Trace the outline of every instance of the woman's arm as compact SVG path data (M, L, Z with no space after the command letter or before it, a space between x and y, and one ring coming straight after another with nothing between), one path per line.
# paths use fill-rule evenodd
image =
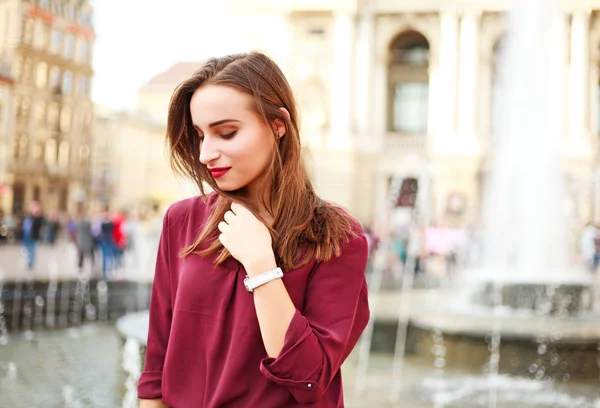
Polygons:
M155 399L149 400L141 399L140 402L139 408L168 408L162 401L161 399Z
M369 319L368 297L365 273L368 249L365 237L361 234L343 246L341 256L317 266L313 272L305 292L305 306L301 312L294 307L281 280L276 280L255 289L254 302L264 344L269 356L262 361L260 371L266 378L288 389L299 404L309 404L317 402L326 391L365 328Z
M138 399L153 400L162 398L162 374L166 352L169 340L172 315L171 294L171 268L169 262L171 255L169 244L169 211L164 218L157 257L155 277L153 281L149 312L149 328L146 347L144 369L138 381Z
M285 335L295 314L296 309L281 279L277 279L254 289L254 302L262 338L266 350L269 357L276 358L282 349L284 344ZM262 272L270 270L276 267L274 260L258 264L247 271L250 276L254 276Z

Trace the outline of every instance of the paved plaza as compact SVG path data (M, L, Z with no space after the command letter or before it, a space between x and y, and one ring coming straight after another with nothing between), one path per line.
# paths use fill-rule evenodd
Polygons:
M54 279L61 280L76 279L83 273L95 277L101 277L102 254L98 248L95 252L95 262L93 267L88 257L84 262L84 266L80 272L77 263L77 255L76 248L65 240L61 240L53 246L45 244L38 244L36 252L36 259L34 268L31 272L26 269L25 253L19 244L8 244L0 245L0 279L11 281L16 280L25 280L33 278L42 281ZM107 279L118 280L151 281L153 276L155 253L149 253L140 255L132 250L124 254L124 267L110 270Z

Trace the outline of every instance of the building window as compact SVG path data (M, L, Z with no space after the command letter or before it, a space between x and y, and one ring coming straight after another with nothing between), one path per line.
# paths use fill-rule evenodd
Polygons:
M13 156L15 160L22 161L26 161L28 154L28 143L29 143L28 139L27 134L23 133L19 133L15 139L14 152Z
M89 163L90 149L88 145L84 144L80 146L80 158L80 165L83 167L87 166Z
M48 64L45 62L40 62L37 67L36 74L36 86L41 89L45 88L47 86L48 80Z
M63 33L61 30L55 29L53 30L52 31L52 35L50 51L55 54L60 54L61 52L62 43L63 39Z
M13 77L16 78L21 78L22 76L23 69L24 57L20 54L15 60L15 62L13 66Z
M31 18L25 18L23 25L22 40L25 45L27 45L31 46L33 43L34 39L35 25L35 21Z
M27 123L29 119L30 111L30 98L16 98L15 101L15 112L18 123Z
M61 12L61 6L62 6L61 2L57 1L52 1L50 5L51 12L56 15L59 15Z
M66 133L70 131L71 127L71 120L72 116L70 107L64 106L61 111L60 118L60 131Z
M51 129L58 129L59 121L59 104L56 102L52 102L48 107L47 115L47 119L48 125Z
M84 76L80 76L78 79L78 87L77 85L78 90L77 92L80 97L85 97L89 96L89 78Z
M38 4L40 8L47 9L49 8L49 0L39 0Z
M46 141L45 157L45 161L48 166L53 166L56 164L57 154L57 144L55 139L50 139Z
M50 44L50 39L52 30L49 24L44 23L40 22L41 24L39 27L39 36L37 40L37 47L45 51L49 48Z
M393 90L393 117L392 130L412 134L423 134L427 132L428 104L428 94L429 88L427 84L419 83L397 83Z
M73 73L70 71L65 71L63 75L62 82L62 94L65 95L70 95L72 91L73 87Z
M25 58L23 64L22 76L21 81L22 79L23 84L29 84L31 80L33 68L32 62L30 58Z
M36 125L40 126L41 127L45 126L46 122L46 103L42 101L41 101L36 105L35 120Z
M78 52L77 61L80 63L86 64L90 63L90 43L89 41L84 39L80 39L78 43Z
M61 73L60 68L59 68L55 66L51 68L50 73L50 89L52 93L60 93L61 91Z
M33 160L37 163L38 163L44 159L44 142L42 141L36 141L34 145L33 154Z
M81 11L79 14L78 18L78 22L82 25L88 27L86 26L91 26L91 14L87 11Z
M75 36L71 34L68 34L65 39L65 59L69 60L73 59L75 52Z
M67 168L69 164L69 160L70 148L69 142L65 140L61 141L59 146L58 161L58 165L63 168Z
M68 20L73 21L75 20L75 13L74 6L71 4L66 4L64 7L65 16Z
M427 133L429 103L429 75L428 71L429 59L429 43L423 35L414 31L409 31L401 34L393 40L389 50L388 94L389 98L388 109L389 115L388 126L390 131L408 134L423 134Z

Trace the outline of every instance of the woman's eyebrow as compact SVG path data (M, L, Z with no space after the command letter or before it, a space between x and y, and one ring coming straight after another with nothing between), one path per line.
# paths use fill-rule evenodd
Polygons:
M219 125L230 122L240 122L239 120L231 119L223 119L209 124L209 128L212 128ZM200 130L200 126L193 124L193 127L197 129L198 130Z

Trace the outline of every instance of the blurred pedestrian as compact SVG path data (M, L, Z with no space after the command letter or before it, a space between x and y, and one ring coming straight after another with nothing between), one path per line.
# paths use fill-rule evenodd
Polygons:
M78 253L78 267L80 272L82 271L85 257L90 257L91 270L93 268L95 255L94 251L95 241L92 231L92 223L85 209L81 209L77 225L76 236L76 241Z
M28 270L34 270L37 243L40 239L40 234L43 224L43 219L40 205L37 201L33 201L29 206L28 213L24 219L22 225L22 244L26 254L27 260L26 265Z

